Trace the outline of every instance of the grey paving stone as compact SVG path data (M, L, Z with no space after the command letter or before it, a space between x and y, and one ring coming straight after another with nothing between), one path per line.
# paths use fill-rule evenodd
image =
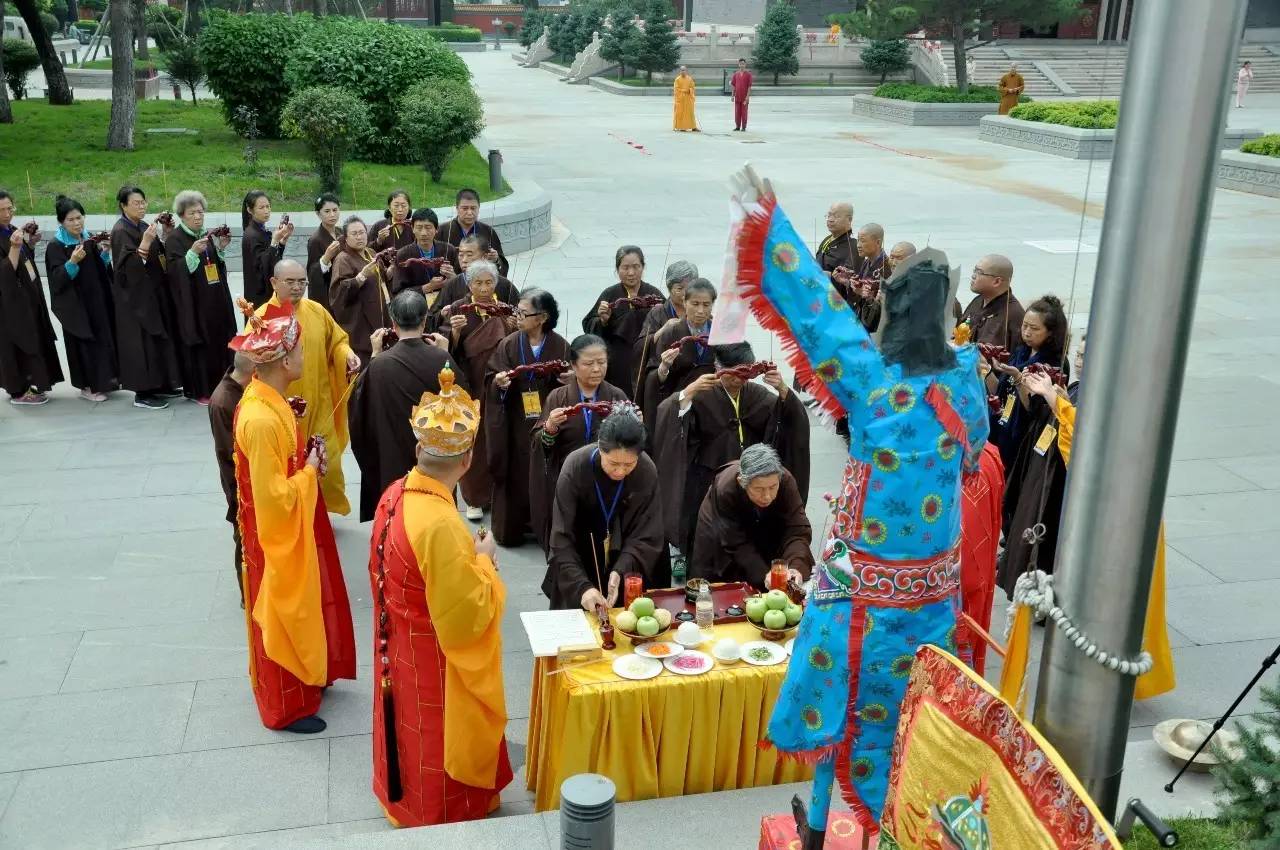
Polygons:
M10 543L18 536L34 509L34 505L13 505L0 507L0 543Z
M164 428L154 435L147 434L146 422L154 420L143 420L143 423L128 423L123 426L131 436L110 437L76 442L63 460L62 468L85 468L107 466L132 465L136 468L164 463L186 463L212 456L212 438L206 422L204 432L177 434L163 434ZM141 439L146 436L163 437L163 439ZM145 429L134 438L135 429Z
M503 677L508 719L525 718L529 717L529 708L533 670L533 657L531 652L503 652Z
M112 563L119 545L119 536L112 536L93 541L92 546L81 540L19 540L4 548L0 558L0 580L35 577L52 579L76 577L92 577L101 579L112 574Z
M39 636L20 636L0 639L0 700L37 696L57 693L82 637L81 631Z
M126 530L147 533L219 528L225 525L226 504L221 494L194 495L95 500L78 503L54 503L41 506L40 510L33 512L23 531L23 538L45 539L62 538L94 538L118 534Z
M141 495L151 496L184 495L196 493L222 494L218 470L212 454L212 443L210 442L208 460L176 463L166 463L153 465L149 470Z
M190 709L194 686L191 682L178 684L102 690L89 693L58 694L0 701L0 737L8 743L0 751L0 773L178 752Z
M142 495L142 481L136 470L125 467L103 467L90 469L44 469L14 472L6 472L5 486L0 491L0 504L27 504L36 496L43 505L52 502L71 502L80 503L87 499L116 499Z
M0 467L9 472L25 471L57 468L70 450L74 442L67 440L31 441L16 435L10 435L7 426L0 430Z
M1178 496L1247 491L1259 489L1257 485L1252 481L1233 473L1224 467L1227 462L1219 462L1203 460L1175 461L1170 468L1167 496Z
M8 804L14 793L22 777L22 773L6 773L0 775L0 822L2 822L7 809Z
M1266 580L1277 575L1276 553L1280 551L1280 531L1221 535L1209 537L1190 537L1176 541L1171 547L1225 582Z
M372 790L372 749L371 734L331 738L330 743L330 757L328 783L328 820L332 822L357 821L383 817L382 809Z
M129 847L325 823L328 742L321 740L110 761L25 772L0 825L0 845L36 850L55 850Z
M1173 652L1178 686L1173 692L1143 701L1140 705L1155 722L1173 718L1216 719L1223 713L1260 667L1263 660L1276 647L1277 639L1176 648ZM1242 714L1252 714L1264 709L1256 686L1237 709Z
M247 677L247 657L245 625L242 617L225 617L205 621L122 629L110 629L87 633L76 652L62 688L62 692L91 691L109 688L240 677Z
M143 534L130 533L120 536L112 566L114 570L126 575L146 575L160 573L211 571L233 573L234 548L231 524L224 521L221 526L189 531L165 531Z
M180 747L183 752L274 743L295 738L292 734L268 729L261 726L247 673L231 678L204 680L197 683L185 734ZM372 684L369 678L354 681L340 680L327 690L318 714L327 722L327 729L316 737L337 737L369 733L372 715Z
M1206 585L1221 584L1222 580L1213 572L1205 568L1166 542L1165 558L1166 562L1166 589L1191 587Z
M1172 542L1190 537L1200 537L1216 535L1280 531L1280 491L1258 491L1252 492L1174 497L1167 499L1165 515L1167 539Z
M1280 489L1280 454L1271 454L1243 459L1236 458L1219 461L1222 466L1236 475L1252 483L1261 488L1271 490Z
M165 844L156 850L273 850L282 846L308 846L314 842L340 839L371 833L390 833L394 830L383 816L378 818L291 829L283 829L233 836Z
M109 580L99 576L59 578L54 576L6 577L0 579L5 598L0 604L0 636L128 627L201 620L209 617L214 574L206 572L138 577L119 577Z
M1280 617L1276 616L1275 602L1280 591L1280 578L1261 581L1241 582L1196 588L1194 594L1181 595L1167 602L1169 623L1198 643L1209 644L1258 639L1280 639Z
M1164 792L1164 785L1171 780L1180 765L1172 759L1148 736L1145 741L1132 741L1126 749L1125 766L1121 781L1120 799L1122 803L1136 796L1162 818L1193 816L1212 816L1217 810L1214 795L1217 784L1211 775L1188 771L1177 783L1173 794Z

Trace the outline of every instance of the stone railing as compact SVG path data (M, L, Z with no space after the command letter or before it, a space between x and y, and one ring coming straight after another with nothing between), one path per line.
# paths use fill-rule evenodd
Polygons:
M555 54L549 45L549 27L544 27L542 34L532 43L526 52L525 57L522 63L525 67L536 67L540 62L548 60Z
M1280 198L1280 158L1247 153L1236 150L1223 150L1217 172L1217 183L1219 187Z
M568 83L586 83L591 76L603 73L617 66L602 57L600 53L602 42L599 32L594 32L592 40L585 49L576 56L565 79Z
M981 118L979 124L979 140L1037 151L1073 159L1112 159L1117 130L1078 128L1039 122L1025 121L998 115L988 115ZM1221 148L1236 149L1243 141L1263 135L1260 130L1244 128L1225 128L1222 133L1220 144Z
M912 38L909 42L913 65L919 75L929 84L939 86L947 86L951 84L948 68L942 57L942 43L935 41Z

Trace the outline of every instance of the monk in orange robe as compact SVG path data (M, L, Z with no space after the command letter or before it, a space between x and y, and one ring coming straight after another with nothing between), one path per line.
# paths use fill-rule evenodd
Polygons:
M681 66L673 84L673 128L677 131L699 131L695 115L696 93L696 87L695 82L685 66Z
M385 491L379 503L371 534L370 577L374 600L374 635L376 676L373 705L373 789L388 819L396 826L418 826L482 818L499 806L498 792L513 779L504 735L507 718L502 677L501 621L507 592L497 573L494 539L482 529L472 536L459 514L452 493L471 463L480 421L480 404L455 384L452 369L439 371L440 394L425 393L404 427L413 429L417 442L417 465Z
M998 113L1005 116L1018 104L1019 98L1025 87L1025 79L1018 73L1016 63L999 79L997 88L1001 96Z
M334 538L318 483L329 463L322 438L305 444L296 417L301 415L285 397L286 388L303 375L302 331L290 304L269 306L261 315L254 315L252 303L239 299L247 320L244 332L232 339L229 347L250 357L256 372L244 393L234 420L238 518L243 548L243 586L250 653L249 674L261 720L267 728L306 733L322 732L326 725L317 715L323 689L338 679L356 677L355 647L351 614Z

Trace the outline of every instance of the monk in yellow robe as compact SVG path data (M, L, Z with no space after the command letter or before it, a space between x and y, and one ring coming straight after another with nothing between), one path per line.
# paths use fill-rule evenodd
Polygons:
M699 132L695 115L696 93L695 81L688 73L687 67L681 66L673 85L673 126L675 131L688 131Z
M1151 670L1137 678L1134 695L1136 699L1147 699L1173 690L1176 682L1173 660L1165 618L1165 548L1164 527L1161 523L1156 550L1152 581L1144 625L1142 649L1151 655L1153 663ZM1031 610L1023 606L1018 608L1002 674L1001 695L1013 704L1022 688L1030 640ZM1073 404L1058 391L1046 375L1028 374L1025 378L1028 391L1045 399L1057 419L1057 447L1065 465L1069 466L1077 410ZM1083 339L1077 357L1077 375L1081 371L1084 343Z
M439 372L440 394L425 393L403 428L412 428L417 441L417 465L383 493L374 522L369 569L374 602L374 659L378 680L375 689L373 728L373 788L389 820L397 826L417 826L482 818L498 806L498 793L513 779L505 742L506 709L503 686L501 624L506 592L496 568L494 539L481 530L473 536L459 515L452 493L471 464L480 420L479 404L454 383L454 373L447 367Z
M325 507L329 512L344 515L350 513L350 504L346 494L341 458L349 442L347 391L350 379L360 368L360 359L351 348L347 334L323 305L305 298L307 279L305 269L295 261L286 259L276 264L271 281L274 293L268 303L279 306L290 302L301 326L307 355L301 377L289 385L286 395L302 397L308 403L300 421L304 437L318 435L324 438L327 450L333 459L320 483Z
M237 408L234 422L238 520L241 533L244 565L242 582L245 601L251 683L262 723L268 728L311 734L325 730L326 723L317 716L324 688L339 678L356 678L356 663L352 618L332 529L319 501L319 479L329 461L322 442L305 440L284 393L303 374L304 337L290 304L270 304L257 315L248 301L239 299L247 319L245 331L233 338L229 347L251 359L256 370Z
M1018 104L1019 98L1025 87L1025 79L1018 73L1016 64L1012 64L1008 71L999 79L997 88L1001 96L999 108L999 115L1006 115Z

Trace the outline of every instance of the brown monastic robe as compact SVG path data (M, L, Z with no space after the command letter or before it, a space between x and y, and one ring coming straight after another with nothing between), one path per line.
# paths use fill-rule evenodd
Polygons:
M659 377L659 368L663 352L676 341L694 334L686 319L682 319L677 323L655 332L648 357L642 373L643 377L637 388L636 403L642 408L644 421L657 422L657 408L669 396L682 390L698 377L715 371L714 352L708 344L699 345L693 342L683 343L664 380Z
M561 386L559 375L532 378L525 376L515 378L508 389L502 390L492 383L495 375L521 365L568 359L568 342L553 331L546 334L539 355L535 357L526 337L520 331L508 335L490 357L486 371L486 403L482 426L486 432L487 460L493 484L491 528L497 543L504 546L517 546L522 543L525 532L530 530L529 479L531 433L546 411L545 403L551 392ZM537 393L537 410L526 411L525 393Z
M181 381L175 346L177 333L176 322L166 309L165 294L168 288L162 261L165 247L157 240L153 242L146 262L137 252L145 228L121 216L111 231L110 250L113 269L112 290L115 309L117 352L120 384L124 389L142 394L180 386Z
M467 323L458 333L456 340L451 334L451 351L462 372L466 373L469 386L477 388L475 396L480 403L482 423L487 415L487 400L484 392L486 369L495 350L515 327L515 318L485 315L475 312L466 312ZM486 462L488 434L483 426L478 432L474 448L475 460L460 481L461 492L468 506L487 509L491 506L493 482ZM449 305L450 311L455 311L472 299L468 296ZM448 333L447 320L441 331Z
M846 268L857 270L860 259L855 235L850 231L838 236L829 234L822 240L816 252L816 258L823 271L829 275L837 268L842 266Z
M373 274L368 276L362 285L356 276L372 260L373 254L367 247L360 255L345 249L335 257L332 269L330 295L330 305L335 319L347 333L351 347L365 364L372 356L371 334L376 330L389 326L390 322L387 310L389 295L384 269L379 265Z
M242 544L239 531L238 516L237 487L234 460L234 417L236 409L243 395L244 387L233 378L229 369L210 396L208 411L220 481L227 504L226 520L232 525L235 549L234 564L237 580L237 586L242 588Z
M763 442L777 450L785 468L792 472L802 498L807 498L809 478L809 421L804 407L794 392L788 392L785 400L761 384L749 381L743 384L739 397L740 413L736 414L728 394L721 385L693 396L689 411L680 417L680 393L673 394L659 406L656 425L655 452L663 492L664 520L668 543L688 554L696 523L698 510L718 468L739 458L744 447Z
M969 342L1001 346L1012 352L1021 342L1021 326L1024 315L1024 308L1012 294L1010 289L984 305L982 295L975 296L960 316L957 323L969 323L972 331Z
M1008 71L999 79L997 88L1001 95L998 115L1006 115L1018 104L1020 96L1025 87L1025 80L1018 72Z
M530 519L534 534L544 551L548 552L551 518L551 506L554 500L555 488L565 458L573 451L596 440L603 417L598 415L569 417L554 436L545 433L545 422L550 411L563 407L569 407L585 400L575 379L567 384L553 389L544 400L542 414L534 425L530 444L529 491ZM604 380L596 390L593 400L604 402L622 401L627 399L626 393Z
M251 222L244 230L241 243L243 282L243 297L259 307L272 297L273 291L270 280L273 275L275 265L283 258L286 247L284 243L272 247L271 242L272 234L261 223ZM181 228L175 227L172 233L178 233Z
M772 560L782 560L808 578L814 562L811 547L812 529L805 512L805 503L791 473L783 470L776 499L766 508L757 508L738 481L739 461L734 461L720 468L699 509L692 553L688 560L688 578L704 578L714 582L746 581L758 589L766 590Z
M171 232L165 245L169 286L174 298L178 330L179 361L182 368L184 395L192 399L209 398L231 364L234 355L227 345L237 332L236 314L232 302L225 263L217 252L215 241L211 238L194 271L188 273L185 255L198 239L178 225ZM206 264L212 267L211 273L206 275Z
M74 249L55 239L46 247L45 264L51 296L52 311L61 324L72 386L94 392L106 392L114 389L118 373L115 349L115 323L111 289L111 272L96 244L83 243L86 254L80 262L75 276L71 277L66 267Z
M653 307L646 316L641 331L641 335L633 346L633 361L637 366L638 373L642 364L648 364L649 355L653 342L653 335L663 328L670 319L680 319L669 297L663 304ZM642 385L637 387L638 392L642 392Z
M1066 466L1059 451L1055 433L1045 438L1043 452L1038 448L1047 427L1056 427L1056 419L1043 399L1035 395L1031 401L1031 410L1023 412L1028 421L1012 464L1008 468L1003 509L1003 528L1005 532L1005 547L998 558L997 581L1011 600L1019 577L1031 568L1033 545L1023 539L1024 532L1042 522L1045 532L1036 553L1035 568L1053 575L1066 478Z
M409 424L411 410L420 402L423 392L440 392L438 374L447 364L454 365L450 354L417 338L405 338L371 359L358 380L350 401L348 410L352 449L361 471L359 521L366 522L373 519L379 499L390 484L406 475L416 462L416 439ZM455 384L470 391L466 374L455 367Z
M331 243L338 240L337 232L331 234L321 224L308 240L306 268L308 280L308 298L322 305L333 314L329 299L329 292L332 276L332 265L327 272L321 269L321 259Z
M427 300L429 308L438 302L440 291L448 279L438 271L433 271L416 264L401 266L404 261L425 256L416 241L398 251L392 271L391 293L393 297L406 288L415 287L422 291ZM461 268L456 248L438 240L433 242L432 253L433 258L444 258L456 271ZM466 294L465 290L452 300L456 300Z
M629 306L622 306L612 311L608 322L602 322L598 317L597 312L600 301L611 302L628 296L624 286L619 282L602 291L591 303L591 307L582 322L583 332L600 336L606 343L608 351L608 368L605 379L632 397L635 391L637 372L640 364L636 362L634 348L642 336L645 320L653 308L640 309ZM650 284L642 282L635 293L636 297L649 295L661 297L661 292Z
M582 594L592 586L606 593L609 573L641 574L646 588L665 587L669 584L669 567L662 534L657 471L649 455L641 453L637 466L622 482L614 482L601 469L595 444L578 448L566 458L555 489L548 568L541 587L554 609L579 608ZM606 522L606 512L613 510L611 521ZM610 546L606 554L604 543L607 537Z
M498 256L497 266L500 275L505 276L509 274L509 262L504 253L500 237L495 229L487 223L477 220L470 232L464 232L462 225L454 218L441 226L437 234L441 240L455 247L459 246L463 238L473 235L479 236L487 242L489 248L497 252Z
M443 309L461 299L469 299L470 290L463 273L458 274L444 281L435 295L434 300L428 295L428 330L448 334L448 321L441 316ZM495 285L494 298L514 306L518 303L518 290L507 278L499 276ZM461 265L455 265L459 270Z
M10 396L21 396L33 387L40 392L46 392L64 379L55 345L56 337L43 292L43 288L32 248L26 244L21 248L17 269L11 265L9 259L11 230L0 233L0 384Z
M376 253L393 246L398 250L402 249L414 243L411 222L406 219L398 223L393 224L390 220L384 217L373 224L369 230L367 244Z

